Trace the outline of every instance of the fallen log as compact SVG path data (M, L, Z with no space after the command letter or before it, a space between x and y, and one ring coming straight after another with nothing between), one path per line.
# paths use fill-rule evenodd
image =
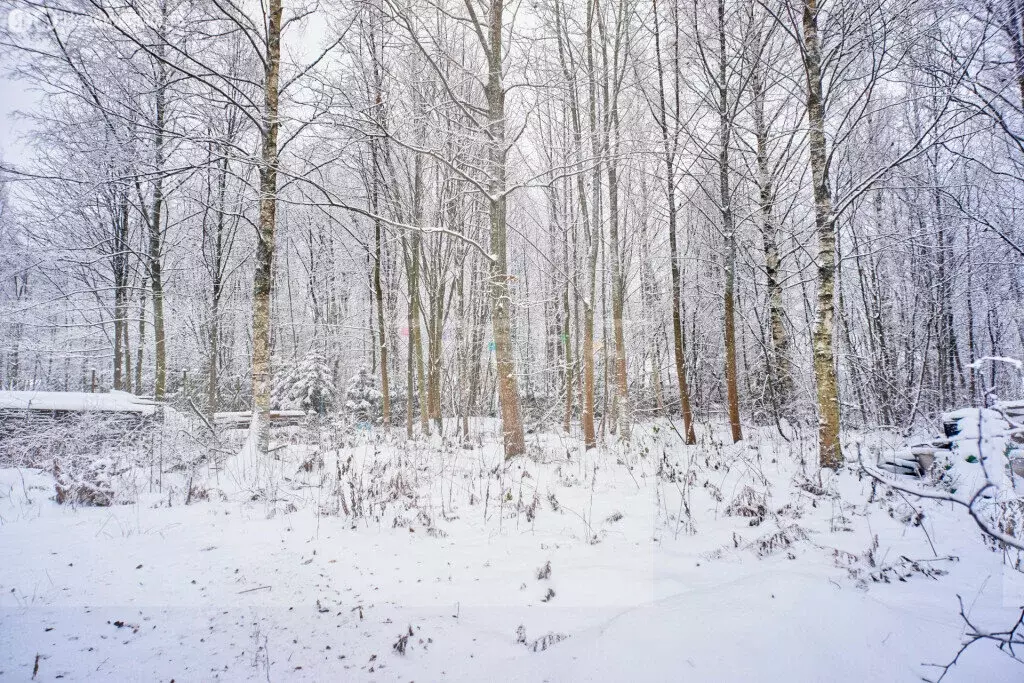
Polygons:
M215 413L213 417L214 425L225 428L247 428L252 420L252 413L248 411L240 411L236 412L223 412ZM306 412L299 410L279 410L270 412L270 423L276 426L296 426L305 418Z

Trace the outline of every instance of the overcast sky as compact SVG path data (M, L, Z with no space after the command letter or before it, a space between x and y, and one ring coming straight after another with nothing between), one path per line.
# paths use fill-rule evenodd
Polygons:
M21 139L24 135L26 128L24 122L17 121L14 115L15 111L31 110L35 98L19 83L0 76L0 155L6 162L17 164L27 160L27 152ZM4 61L0 58L0 68L4 67Z
M28 92L24 84L5 78L10 62L0 52L0 155L6 162L16 164L27 161L28 154L22 138L27 130L25 123L16 121L14 115L16 111L32 110L37 100L36 95ZM23 19L12 22L12 13L0 8L0 29L7 29L13 31L22 30ZM1 5L5 0L0 0Z

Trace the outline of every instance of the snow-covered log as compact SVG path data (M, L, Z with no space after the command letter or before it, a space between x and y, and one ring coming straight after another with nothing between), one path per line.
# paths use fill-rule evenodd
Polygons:
M99 412L132 413L143 415L155 415L158 404L152 400L144 399L123 391L113 391L106 393L40 391L0 391L0 412L7 413L14 411L26 411L60 413L65 412Z
M214 414L214 425L229 428L247 428L251 422L252 413L248 411L241 411L237 412L221 412ZM271 410L270 415L270 420L272 424L280 426L293 426L299 424L306 415L305 411L299 410Z

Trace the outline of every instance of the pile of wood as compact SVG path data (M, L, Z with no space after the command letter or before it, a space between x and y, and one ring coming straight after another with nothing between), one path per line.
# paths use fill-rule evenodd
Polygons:
M112 433L125 432L141 427L146 427L160 416L160 406L152 400L144 399L125 392L117 391L105 393L27 391L0 391L0 437L8 437L28 431L42 432L52 425L66 425L83 418L108 425Z
M238 412L220 412L214 414L214 425L219 428L234 429L247 429L252 422L252 413L248 411L240 411ZM275 410L270 412L270 421L273 426L298 426L307 413L300 410Z
M942 456L950 456L952 452L952 437L955 433L951 434L947 432L947 436L939 436L917 441L909 445L909 452L910 458L898 460L894 465L902 469L902 474L911 474L915 476L922 476L931 469L937 459Z
M953 441L961 430L959 411L943 414L942 421L943 434L916 440L909 443L907 447L893 453L879 455L878 467L898 474L921 477L931 470L934 464L940 457L952 455Z
M997 409L1001 411L1007 418L1016 423L1024 425L1024 400L1020 401L1002 401L997 404Z
M155 401L145 399L123 391L114 391L101 393L79 392L23 391L0 391L0 410L6 415L33 413L61 414L66 413L117 413L147 415L155 415L159 406Z
M104 393L78 392L0 391L0 467L15 466L50 467L56 457L83 457L87 459L101 454L105 449L144 444L150 439L164 416L163 407L152 401L119 391Z
M908 447L894 453L880 456L878 463L880 467L899 474L921 477L930 471L938 458L951 456L955 439L961 434L964 409L942 415L942 435L917 440L909 443ZM1024 426L1024 401L998 401L992 404L992 408L1006 418L1011 424ZM1024 458L1010 456L1010 463L1015 473L1024 477ZM1011 437L1014 441L1024 441L1024 435L1015 435Z

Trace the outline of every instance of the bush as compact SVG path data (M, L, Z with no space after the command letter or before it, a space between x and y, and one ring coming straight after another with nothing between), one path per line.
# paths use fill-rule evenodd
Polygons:
M65 504L91 506L110 506L114 501L114 491L112 483L113 461L109 458L93 459L86 455L72 454L53 460L53 474L55 481L55 501L59 504Z
M325 415L335 407L337 395L332 373L323 354L315 350L310 350L299 362L283 362L275 376L271 397L272 408L282 410L298 410L313 411L320 415Z
M121 502L129 502L135 495L134 477L144 466L144 461L152 456L153 438L162 428L157 416L139 416L121 413L90 412L66 413L29 412L5 419L0 440L0 467L25 467L49 471L55 479L55 501L61 504L105 506Z
M376 421L381 415L382 394L376 387L376 380L364 366L350 381L346 393L346 400L345 407L358 420L368 422Z

